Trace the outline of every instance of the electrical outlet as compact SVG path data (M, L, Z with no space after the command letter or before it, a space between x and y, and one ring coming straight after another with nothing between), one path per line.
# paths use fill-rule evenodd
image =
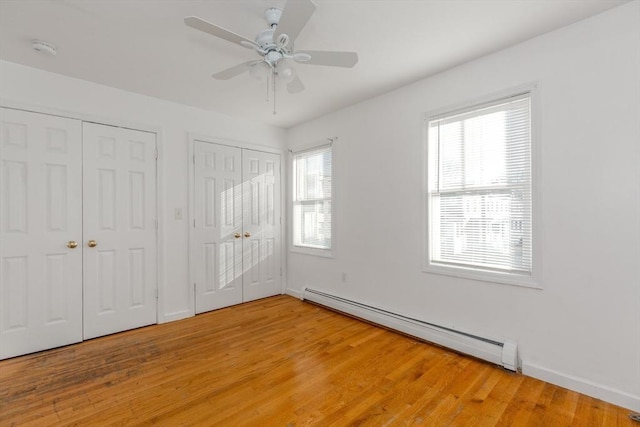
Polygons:
M182 220L183 218L183 212L181 208L175 208L174 214L174 218L177 220Z

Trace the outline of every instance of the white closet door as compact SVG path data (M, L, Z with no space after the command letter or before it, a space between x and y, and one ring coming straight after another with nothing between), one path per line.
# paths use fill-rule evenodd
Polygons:
M81 125L80 121L52 116L2 108L0 122L0 191L1 195L0 246L0 359L82 341L82 259L81 192L82 166Z
M244 208L243 227L244 231L243 256L243 285L245 302L281 293L280 252L280 155L244 149L243 154L243 192Z
M279 155L199 141L194 141L194 221L191 237L191 260L195 283L196 312L199 313L281 293L280 256L280 160Z
M242 219L241 150L237 148L203 142L194 141L194 230L192 234L191 253L194 269L196 314L243 302L242 283Z
M151 133L89 123L83 123L84 171L83 247L84 261L83 269L84 285L84 339L91 338L156 323L157 317L156 242L156 182L155 135Z

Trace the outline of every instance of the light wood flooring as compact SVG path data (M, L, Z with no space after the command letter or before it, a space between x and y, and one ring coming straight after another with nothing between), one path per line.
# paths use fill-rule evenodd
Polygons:
M278 296L204 314L180 321L143 328L31 355L0 361L0 426L128 425L195 426L340 426L344 425L393 426L417 425L430 426L640 426L628 419L628 410L467 357L413 339L286 296Z

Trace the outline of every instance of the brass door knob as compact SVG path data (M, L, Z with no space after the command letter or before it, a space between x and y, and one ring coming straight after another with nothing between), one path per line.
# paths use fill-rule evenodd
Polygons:
M235 233L234 237L237 239L241 237L241 234L239 233Z
M73 249L77 247L78 245L79 244L75 241L71 240L72 241L68 241L66 245L68 248Z
M87 243L87 244L89 247L93 247L97 246L97 242L94 240L89 240Z
M249 232L245 232L244 235L246 238L251 237L251 233Z

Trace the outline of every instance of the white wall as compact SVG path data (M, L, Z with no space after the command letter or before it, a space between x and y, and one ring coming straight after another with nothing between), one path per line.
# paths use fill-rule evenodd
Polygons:
M41 110L53 109L92 118L100 122L111 124L129 124L133 127L144 126L159 130L160 148L159 169L162 173L159 180L161 190L160 199L163 203L159 213L161 233L160 250L163 257L160 273L160 299L159 316L161 321L173 320L193 315L192 297L193 289L188 282L188 210L187 142L189 133L255 145L261 145L281 149L285 139L283 130L271 126L239 120L218 114L116 89L31 68L0 60L0 98L4 104L22 104ZM176 208L183 209L183 220L175 220L174 214Z
M287 136L290 147L336 136L334 167L335 209L334 259L327 259L290 252L288 262L289 293L296 295L305 285L420 319L488 336L518 341L525 373L640 411L640 76L640 2L633 1L610 11L305 124L290 129ZM538 82L539 110L534 119L539 125L541 149L542 290L468 280L422 272L422 120L426 112L466 102L532 82Z

